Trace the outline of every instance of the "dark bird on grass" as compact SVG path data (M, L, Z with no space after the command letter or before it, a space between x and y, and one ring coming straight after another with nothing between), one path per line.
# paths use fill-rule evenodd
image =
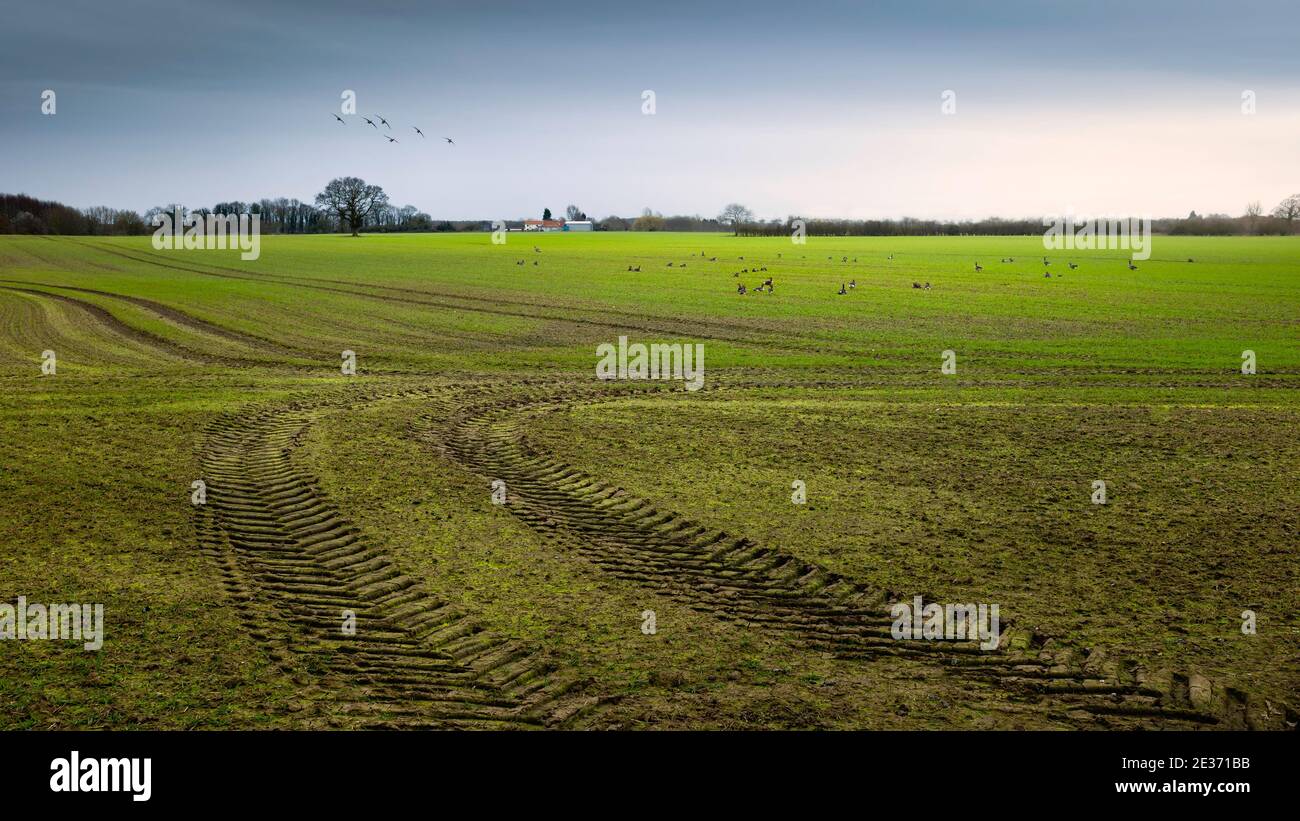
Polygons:
M639 272L641 271L641 267L638 265L639 266L635 266L634 271L635 272Z
M1128 264L1128 269L1131 270L1137 270L1137 266L1131 261L1129 261Z
M391 125L381 116L377 114L377 117L385 126L391 130Z
M673 267L674 265L674 263L673 262L669 262L666 267Z
M536 260L534 260L533 264L534 266L538 266L539 264L540 263Z
M739 255L738 260L743 261L744 259L744 257Z
M974 267L977 272L981 272L984 268L977 262L976 262Z
M746 286L742 283L738 285L737 292L738 294L743 295L746 293Z
M517 261L517 263L516 264L521 266L525 264L525 261L521 259L522 260Z
M856 280L854 279L849 281L849 288L852 289L856 288Z
M454 142L451 138L447 137L444 137L445 141L449 144L453 144L454 146Z
M1011 257L1007 259L1010 263L1014 263L1015 261L1013 257Z
M844 283L842 283L837 295L843 295L848 294Z
M892 260L891 261L894 259L894 255L892 253L888 256L888 260Z
M377 129L377 125L371 119L363 117L364 120L373 127Z
M418 127L412 126L413 130L423 138L426 136L423 133Z
M536 246L534 246L534 251L538 253L542 252L541 251L540 247Z
M1193 263L1196 261L1192 258L1188 258L1187 261L1189 263Z
M345 124L345 121L340 117L336 114L331 113L333 117L334 116L336 120L342 124Z
M912 288L916 289L920 289L922 287L919 283L914 281L912 284Z
M924 286L924 289L928 290L931 289L931 284L927 281Z
M1051 276L1050 272L1045 272L1044 277L1046 278L1050 278Z
M738 277L740 273L741 272L734 272L733 274L733 278Z
M1068 262L1067 264L1070 270L1074 270L1078 268L1078 265L1072 262Z
M711 262L715 262L717 261L717 257L712 257L708 260Z

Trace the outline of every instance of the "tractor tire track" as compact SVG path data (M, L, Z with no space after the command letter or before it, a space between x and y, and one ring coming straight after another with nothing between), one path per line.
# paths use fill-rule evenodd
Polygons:
M362 728L469 728L562 726L597 700L569 692L582 683L560 675L521 644L491 635L465 611L426 593L354 525L344 518L292 455L313 420L324 408L318 403L301 402L289 406L224 416L210 426L203 462L209 497L198 524L204 549L217 564L249 630L287 674L308 686L304 693L335 725ZM355 614L355 636L343 631L344 610ZM399 397L392 393L370 395L369 401Z
M67 304L89 315L93 322L113 335L130 340L153 350L190 363L210 364L216 362L230 362L230 360L187 348L172 341L127 324L101 306L65 295L29 288L10 286L0 286L4 290L35 296Z
M888 591L870 589L794 556L687 519L531 448L521 432L519 416L584 401L609 400L589 389L517 388L430 399L437 412L426 417L418 433L480 476L506 481L508 510L534 530L583 555L602 570L724 620L773 631L794 644L845 658L873 661L900 655L929 660L948 674L995 682L1020 699L1036 700L1050 712L1063 714L1085 726L1165 727L1277 728L1296 717L1293 711L1274 712L1236 688L1191 672L1151 670L1134 661L1069 647L1046 648L1043 639L1024 630L1005 629L1003 649L986 653L973 643L894 640L888 606L896 597Z

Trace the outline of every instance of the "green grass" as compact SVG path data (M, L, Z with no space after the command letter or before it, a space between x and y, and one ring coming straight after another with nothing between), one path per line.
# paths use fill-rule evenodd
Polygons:
M510 235L505 246L471 235L263 237L261 259L242 262L236 252L154 252L147 238L0 237L0 533L0 599L105 602L108 640L96 655L60 643L0 642L0 727L303 727L295 683L239 621L196 534L188 484L201 473L207 426L220 416L366 386L502 381L595 385L596 345L617 340L704 343L707 388L541 408L527 417L526 444L667 508L899 594L1001 602L1005 617L1066 643L1120 650L1148 663L1197 668L1282 702L1300 686L1299 540L1300 530L1300 238L1155 238L1152 257L1129 272L1124 252L1053 253L1046 279L1039 237L753 239L691 234ZM911 667L849 665L728 624L592 566L488 502L485 482L438 448L413 436L425 406L410 399L329 410L312 427L300 454L338 509L435 594L475 612L490 629L538 648L615 699L611 724L634 727L1052 726L1053 718L960 706L951 684L911 678ZM643 637L637 615L648 606L660 613L661 633ZM772 276L775 293L739 296L735 287ZM1239 612L1259 612L1259 636L1241 636ZM1111 504L1090 504L1091 481L1107 480ZM359 376L339 374L340 351L357 352ZM807 481L808 505L790 505L791 480ZM57 352L58 375L41 376L41 351ZM940 373L941 351L957 352L957 375ZM1256 352L1258 373L1239 373L1244 349Z

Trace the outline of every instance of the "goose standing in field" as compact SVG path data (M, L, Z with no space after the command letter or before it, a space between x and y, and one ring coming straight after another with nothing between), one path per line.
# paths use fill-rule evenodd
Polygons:
M746 293L746 286L742 283L738 285L737 292L738 294L743 295Z
M983 268L977 261L974 266L976 272L982 272Z
M1050 272L1045 272L1044 275L1045 278L1050 278L1051 276Z
M912 284L912 288L915 289L919 289L922 287L919 282L914 281Z
M891 252L888 257L888 260L892 261L894 258L894 256Z
M1130 260L1128 263L1128 269L1131 270L1137 270L1137 266Z
M924 285L924 289L927 290L931 289L931 284L927 281Z
M1074 270L1078 268L1078 265L1072 262L1068 262L1067 264L1070 270Z
M851 290L856 288L856 281L857 280L853 279L849 282L848 286Z
M844 283L842 283L840 288L837 295L846 295L847 291Z

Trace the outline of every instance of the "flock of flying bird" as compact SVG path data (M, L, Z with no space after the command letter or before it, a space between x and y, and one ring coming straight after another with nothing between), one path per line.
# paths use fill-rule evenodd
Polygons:
M395 138L380 131L378 125L371 118L362 116L362 119L377 131L383 137L391 143L399 143L400 141ZM375 115L375 118L391 131L391 126L386 119L379 115ZM414 125L410 127L423 139L425 138L424 132L418 127ZM346 125L346 121L337 114L333 114L334 118L341 124ZM454 146L454 141L449 137L444 137L445 142Z

